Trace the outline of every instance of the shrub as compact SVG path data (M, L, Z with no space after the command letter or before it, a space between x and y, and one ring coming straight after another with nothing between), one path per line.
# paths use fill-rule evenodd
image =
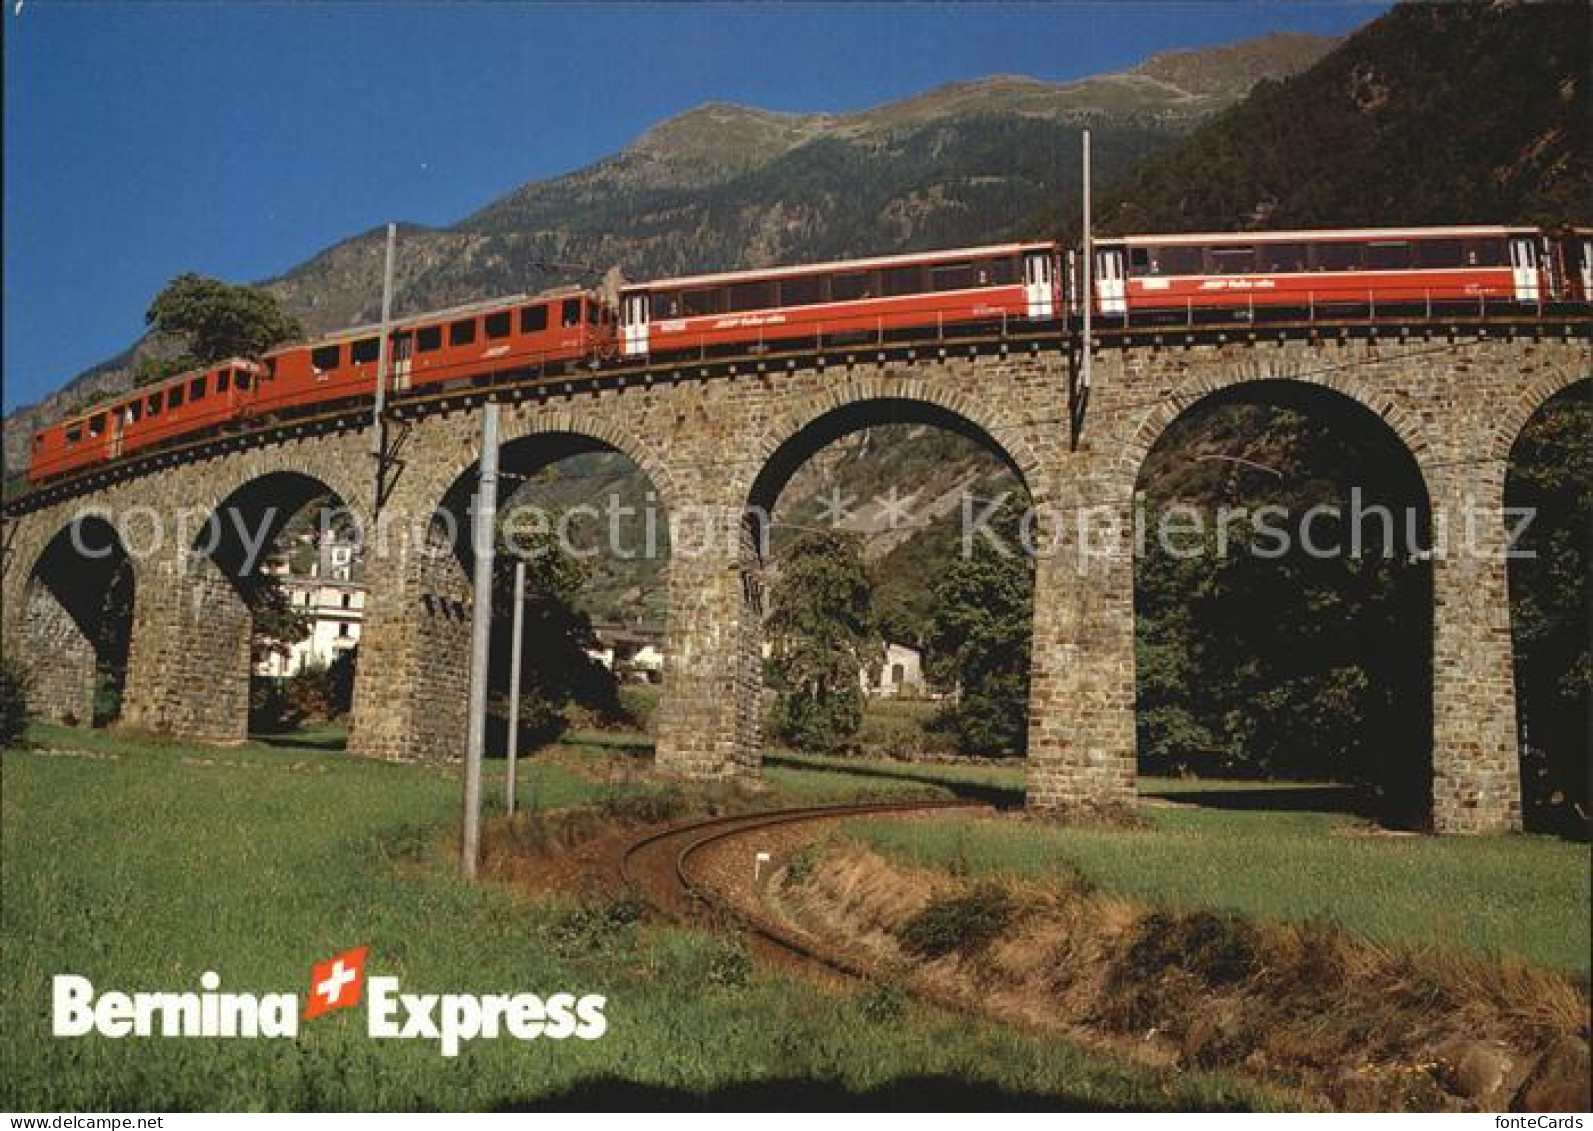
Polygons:
M1237 914L1199 911L1184 915L1165 912L1150 913L1140 921L1134 939L1125 954L1118 975L1124 981L1149 982L1168 970L1179 970L1212 987L1230 986L1248 978L1260 970L1260 941L1255 925Z
M0 660L0 748L9 748L21 745L32 716L29 704L29 697L31 690L31 678L28 672L10 656Z
M987 882L976 887L964 895L934 900L909 920L900 931L901 942L909 951L924 958L933 959L956 952L971 953L983 949L1009 926L1015 917L1016 906L1011 896L1001 887Z

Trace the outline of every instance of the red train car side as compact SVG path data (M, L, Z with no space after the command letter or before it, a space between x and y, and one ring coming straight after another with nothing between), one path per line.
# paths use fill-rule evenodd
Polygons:
M583 291L540 296L513 296L427 314L398 324L389 334L391 390L396 397L411 389L488 376L495 372L578 362L602 357L610 351L614 335L612 310L597 296ZM374 396L381 328L363 327L270 351L264 359L268 376L249 411L270 414Z
M86 467L126 456L189 436L203 434L238 419L252 399L265 368L258 363L236 357L212 367L176 375L137 389L35 433L27 477L34 484Z
M1541 229L1468 226L1435 228L1142 235L1103 238L1095 242L1094 310L1105 317L1210 312L1289 311L1334 316L1383 308L1532 303L1552 300Z
M97 406L34 435L27 477L36 484L147 449L203 435L237 421L300 413L374 396L380 328L365 327L269 351L261 363L235 358L210 369L175 376ZM539 296L515 296L429 314L400 323L390 334L392 394L460 381L473 380L510 370L579 363L611 355L614 338L613 310L594 294L576 291Z
M626 358L747 349L773 343L861 341L945 328L1023 320L1050 320L1061 316L1059 249L1055 243L1010 244L668 279L629 286L621 290L621 355Z

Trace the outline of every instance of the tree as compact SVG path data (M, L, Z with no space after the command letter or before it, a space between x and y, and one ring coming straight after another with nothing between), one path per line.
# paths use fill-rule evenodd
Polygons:
M881 661L881 650L872 609L871 592L859 538L843 534L814 531L801 533L785 547L771 591L765 633L771 647L767 673L779 696L772 722L776 735L802 749L835 750L847 748L862 726L863 697L859 673Z
M1593 588L1589 584L1588 551L1593 532L1593 409L1586 383L1550 401L1529 423L1511 456L1506 503L1533 510L1533 517L1518 548L1533 555L1512 560L1510 582L1523 741L1524 814L1531 826L1586 836L1588 828L1589 720L1593 695L1593 665L1587 626L1593 619Z
M535 744L551 740L565 728L564 709L573 702L604 716L617 716L620 711L615 674L587 653L598 645L589 617L578 602L589 579L588 569L561 546L555 534L518 532L514 535L514 552L501 545L494 561L492 653L489 666L493 744L502 746L500 736L505 735L511 663L515 553L522 555L527 562L522 642L522 671L519 717L522 743Z
M957 688L957 696L940 711L931 725L965 753L988 755L1022 753L1026 749L1033 583L1031 565L1017 538L1020 506L1009 500L989 524L1003 544L978 536L949 563L934 587L935 613L927 657L931 677L940 685Z
M138 376L142 383L215 363L234 356L255 358L273 346L303 336L298 322L283 310L274 296L256 287L237 286L189 272L176 277L155 297L144 317L165 359L145 361Z

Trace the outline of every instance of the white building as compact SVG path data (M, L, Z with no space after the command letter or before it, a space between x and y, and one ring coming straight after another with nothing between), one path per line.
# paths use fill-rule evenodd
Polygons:
M921 656L917 650L900 644L886 643L884 662L875 673L865 670L859 673L862 686L867 695L878 697L919 697L925 695L928 689L923 676Z
M272 649L256 666L256 674L274 677L294 676L308 667L325 667L358 644L366 595L365 586L355 578L359 571L354 547L349 543L331 542L322 545L310 562L307 576L291 574L290 558L303 547L291 548L262 567L265 573L277 577L291 608L308 622L310 633L298 642Z

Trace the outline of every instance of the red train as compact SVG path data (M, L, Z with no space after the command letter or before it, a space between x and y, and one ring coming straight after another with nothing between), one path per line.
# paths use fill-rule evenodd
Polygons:
M397 322L390 333L390 386L393 396L511 373L664 359L937 337L1058 324L1081 313L1074 258L1053 242L1009 244L658 280L622 287L617 309L595 293L578 290L507 297ZM1122 236L1094 243L1094 313L1106 324L1282 318L1355 318L1402 310L1416 314L1485 313L1555 304L1584 310L1593 304L1593 228L1464 227ZM97 405L35 434L27 478L36 485L109 460L251 424L373 398L381 330L362 327L181 375Z
M1462 227L1125 236L1096 240L1094 257L1096 312L1108 319L1165 321L1171 318L1299 316L1310 317L1365 316L1392 309L1437 313L1482 312L1501 302L1534 305L1559 301L1588 302L1586 233L1555 238L1534 227L1466 226Z
M1052 242L1002 245L659 280L623 288L620 295L621 355L628 358L746 350L750 346L848 343L922 334L927 329L968 332L971 328L1056 320L1064 304L1058 245Z
M374 398L381 328L362 327L268 351L258 362L235 359L204 372L185 373L96 406L35 434L27 475L30 483L41 483L88 466L266 418L291 415ZM611 307L595 295L576 290L533 297L521 295L431 313L395 324L390 335L390 388L394 394L507 372L599 360L613 354L614 329Z

